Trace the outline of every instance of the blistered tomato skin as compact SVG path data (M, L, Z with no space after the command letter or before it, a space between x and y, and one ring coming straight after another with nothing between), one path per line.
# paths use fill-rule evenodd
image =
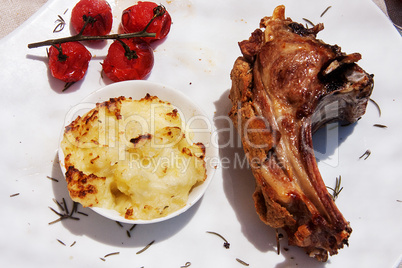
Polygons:
M124 39L123 41L131 50L135 51L138 58L128 59L126 55L126 51L121 43L117 40L113 42L109 48L108 53L102 65L104 73L114 82L129 80L140 80L145 78L151 71L154 64L154 60L153 51L149 44L140 39Z
M51 46L49 50L49 66L52 76L56 78L65 82L77 82L83 78L88 68L89 62L92 56L90 52L79 42L70 42L61 44L62 57L59 56L60 52L55 47ZM60 44L55 46L60 47Z
M101 36L109 34L111 30L113 21L113 17L111 8L107 1L103 0L80 0L74 7L72 11L71 18L71 23L76 33L79 33L84 26L85 22L84 18L92 17L94 20L94 22L88 23L84 30L82 34L86 36Z
M154 10L158 5L152 2L138 2L138 3L124 10L122 14L122 19L121 21L122 27L125 33L129 33L138 32L142 31L153 17L154 15ZM156 33L156 37L147 37L141 38L146 41L149 42L162 39L166 37L170 30L171 24L171 18L169 13L165 9L165 13L161 16L156 17L147 30L148 33Z

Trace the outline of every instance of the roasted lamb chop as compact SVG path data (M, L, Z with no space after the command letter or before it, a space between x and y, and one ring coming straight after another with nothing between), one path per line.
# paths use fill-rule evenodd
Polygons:
M355 63L362 57L358 53L344 54L338 45L329 45L316 38L317 33L323 29L323 24L318 24L312 28L308 28L285 17L285 6L278 6L274 11L272 16L263 18L260 23L260 28L254 31L249 39L239 43L243 56L237 59L231 72L232 85L229 97L233 106L229 114L241 137L244 150L256 181L256 188L253 197L258 215L263 222L275 228L283 228L287 233L290 245L296 245L303 248L310 256L325 262L329 255L336 254L348 241L352 229L336 206L323 181L317 166L312 144L312 134L320 127L329 122L340 120L352 123L358 120L365 112L366 106L373 88L373 76L368 74Z

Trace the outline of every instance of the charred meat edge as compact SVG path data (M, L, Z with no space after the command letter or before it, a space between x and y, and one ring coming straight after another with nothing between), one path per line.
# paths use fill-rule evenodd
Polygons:
M288 234L289 244L301 247L311 256L321 261L326 261L329 255L336 254L348 241L352 229L335 204L327 190L317 166L312 143L312 133L327 123L339 120L354 123L365 113L366 106L373 88L373 76L368 74L355 63L362 57L359 53L346 54L336 45L329 45L316 38L317 33L324 28L321 23L309 29L285 17L284 6L278 6L274 11L273 16L262 18L260 26L266 30L256 29L249 39L239 43L243 56L237 59L231 72L232 86L229 97L232 102L232 108L229 114L242 140L244 150L249 162L256 182L256 188L253 197L258 215L263 222L275 228L283 228Z

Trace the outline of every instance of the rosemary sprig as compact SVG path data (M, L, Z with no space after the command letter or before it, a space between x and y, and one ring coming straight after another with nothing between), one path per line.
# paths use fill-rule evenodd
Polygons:
M106 258L110 256L117 255L121 254L119 253L121 252L111 252L113 253L109 253L104 256L104 258Z
M230 244L223 236L218 233L210 231L206 231L208 232L206 233L213 234L219 237L223 240L224 240L224 242L223 246L227 249L229 249L230 245Z
M131 238L131 232L136 226L136 224L133 224L129 230L126 230L126 233L129 238Z
M66 246L66 244L62 241L59 239L57 239L58 242L63 245Z
M72 36L56 39L51 39L39 42L33 43L28 44L28 48L35 48L39 47L59 44L68 42L98 40L115 39L113 40L122 39L140 37L155 37L157 33L151 33L145 32L148 28L155 19L156 18L165 14L166 10L163 5L158 5L154 10L154 15L146 26L142 31L133 33L118 34L114 34L101 36L88 36L82 35L82 33L88 23L91 23L92 19L87 18L85 24L80 33Z
M64 211L67 213L65 214L69 214L69 211L66 203L65 198L62 199L63 203Z
M305 21L313 27L316 25L313 23L313 22L306 18L303 18L304 22Z
M155 241L154 239L153 241L152 241L142 249L137 252L136 253L136 254L140 254L147 250Z
M324 15L332 6L328 6L321 14L320 17L323 17Z
M137 225L138 224L133 224L131 228L129 229L130 233Z
M375 124L372 126L382 128L387 128L387 126L382 124Z
M54 22L57 23L58 23L55 28L54 27L53 33L57 32L61 32L64 28L66 24L65 20L59 15L58 14L58 19Z
M75 82L66 82L66 83L63 89L62 90L63 93L65 91L72 86Z
M236 258L236 262L237 261L241 264L245 266L249 266L249 264L238 258Z
M358 158L360 159L364 157L364 161L365 160L371 155L371 150L367 149L364 154L363 154Z
M49 209L59 216L61 217L64 215L58 212L54 209L51 207L49 207Z
M333 195L332 193L331 196L334 202L336 200L343 188L342 186L341 188L341 174L340 176L336 178L335 187L336 188L332 188L328 186L326 186L327 188L333 191Z
M63 211L64 211L64 208L54 197L53 200L59 208Z
M52 200L55 202L62 212L58 212L58 211L51 207L48 208L57 215L59 216L59 218L47 224L51 225L65 219L80 220L80 218L74 216L73 217L74 213L79 213L77 210L78 206L78 204L77 202L73 202L73 206L70 212L68 208L65 200L63 197L63 201L62 204L55 199ZM81 214L87 216L89 216L88 215L84 213L80 213Z
M46 176L48 179L53 181L57 182L59 181L55 178L48 176Z
M85 216L88 216L88 214L80 211L77 211L77 213Z
M381 117L381 110L379 104L375 101L373 99L369 98L369 99L376 107L379 113L379 117Z

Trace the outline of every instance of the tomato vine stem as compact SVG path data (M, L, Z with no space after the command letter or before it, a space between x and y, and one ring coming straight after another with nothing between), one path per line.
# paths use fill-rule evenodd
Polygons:
M154 33L148 33L144 31L140 31L140 32L121 34L116 34L101 36L85 36L78 34L73 36L56 39L51 39L39 42L33 43L28 44L28 48L34 48L46 46L59 44L68 42L81 41L99 40L114 39L122 39L140 37L154 37L157 35Z
M96 19L91 16L88 16L84 15L83 17L84 25L78 34L78 35L82 35L87 25L90 24L93 26L93 25L96 21Z
M46 41L37 42L28 44L28 48L34 48L46 46L59 44L69 42L82 41L99 40L114 39L114 40L118 39L122 39L140 37L155 37L157 33L151 33L145 32L148 28L155 19L155 18L163 15L166 11L164 6L160 5L154 9L154 15L146 26L143 30L139 32L119 34L115 34L100 36L87 36L81 35L84 29L87 24L93 22L88 18L86 19L86 23L83 28L78 34L71 36L62 38L45 40Z
M68 56L64 54L63 54L61 45L59 46L58 46L54 44L55 45L51 45L59 52L58 59L58 61L63 62L67 60Z
M136 51L130 49L130 47L120 39L116 39L123 47L125 51L125 56L128 60L137 59L138 57L137 53L136 52Z

